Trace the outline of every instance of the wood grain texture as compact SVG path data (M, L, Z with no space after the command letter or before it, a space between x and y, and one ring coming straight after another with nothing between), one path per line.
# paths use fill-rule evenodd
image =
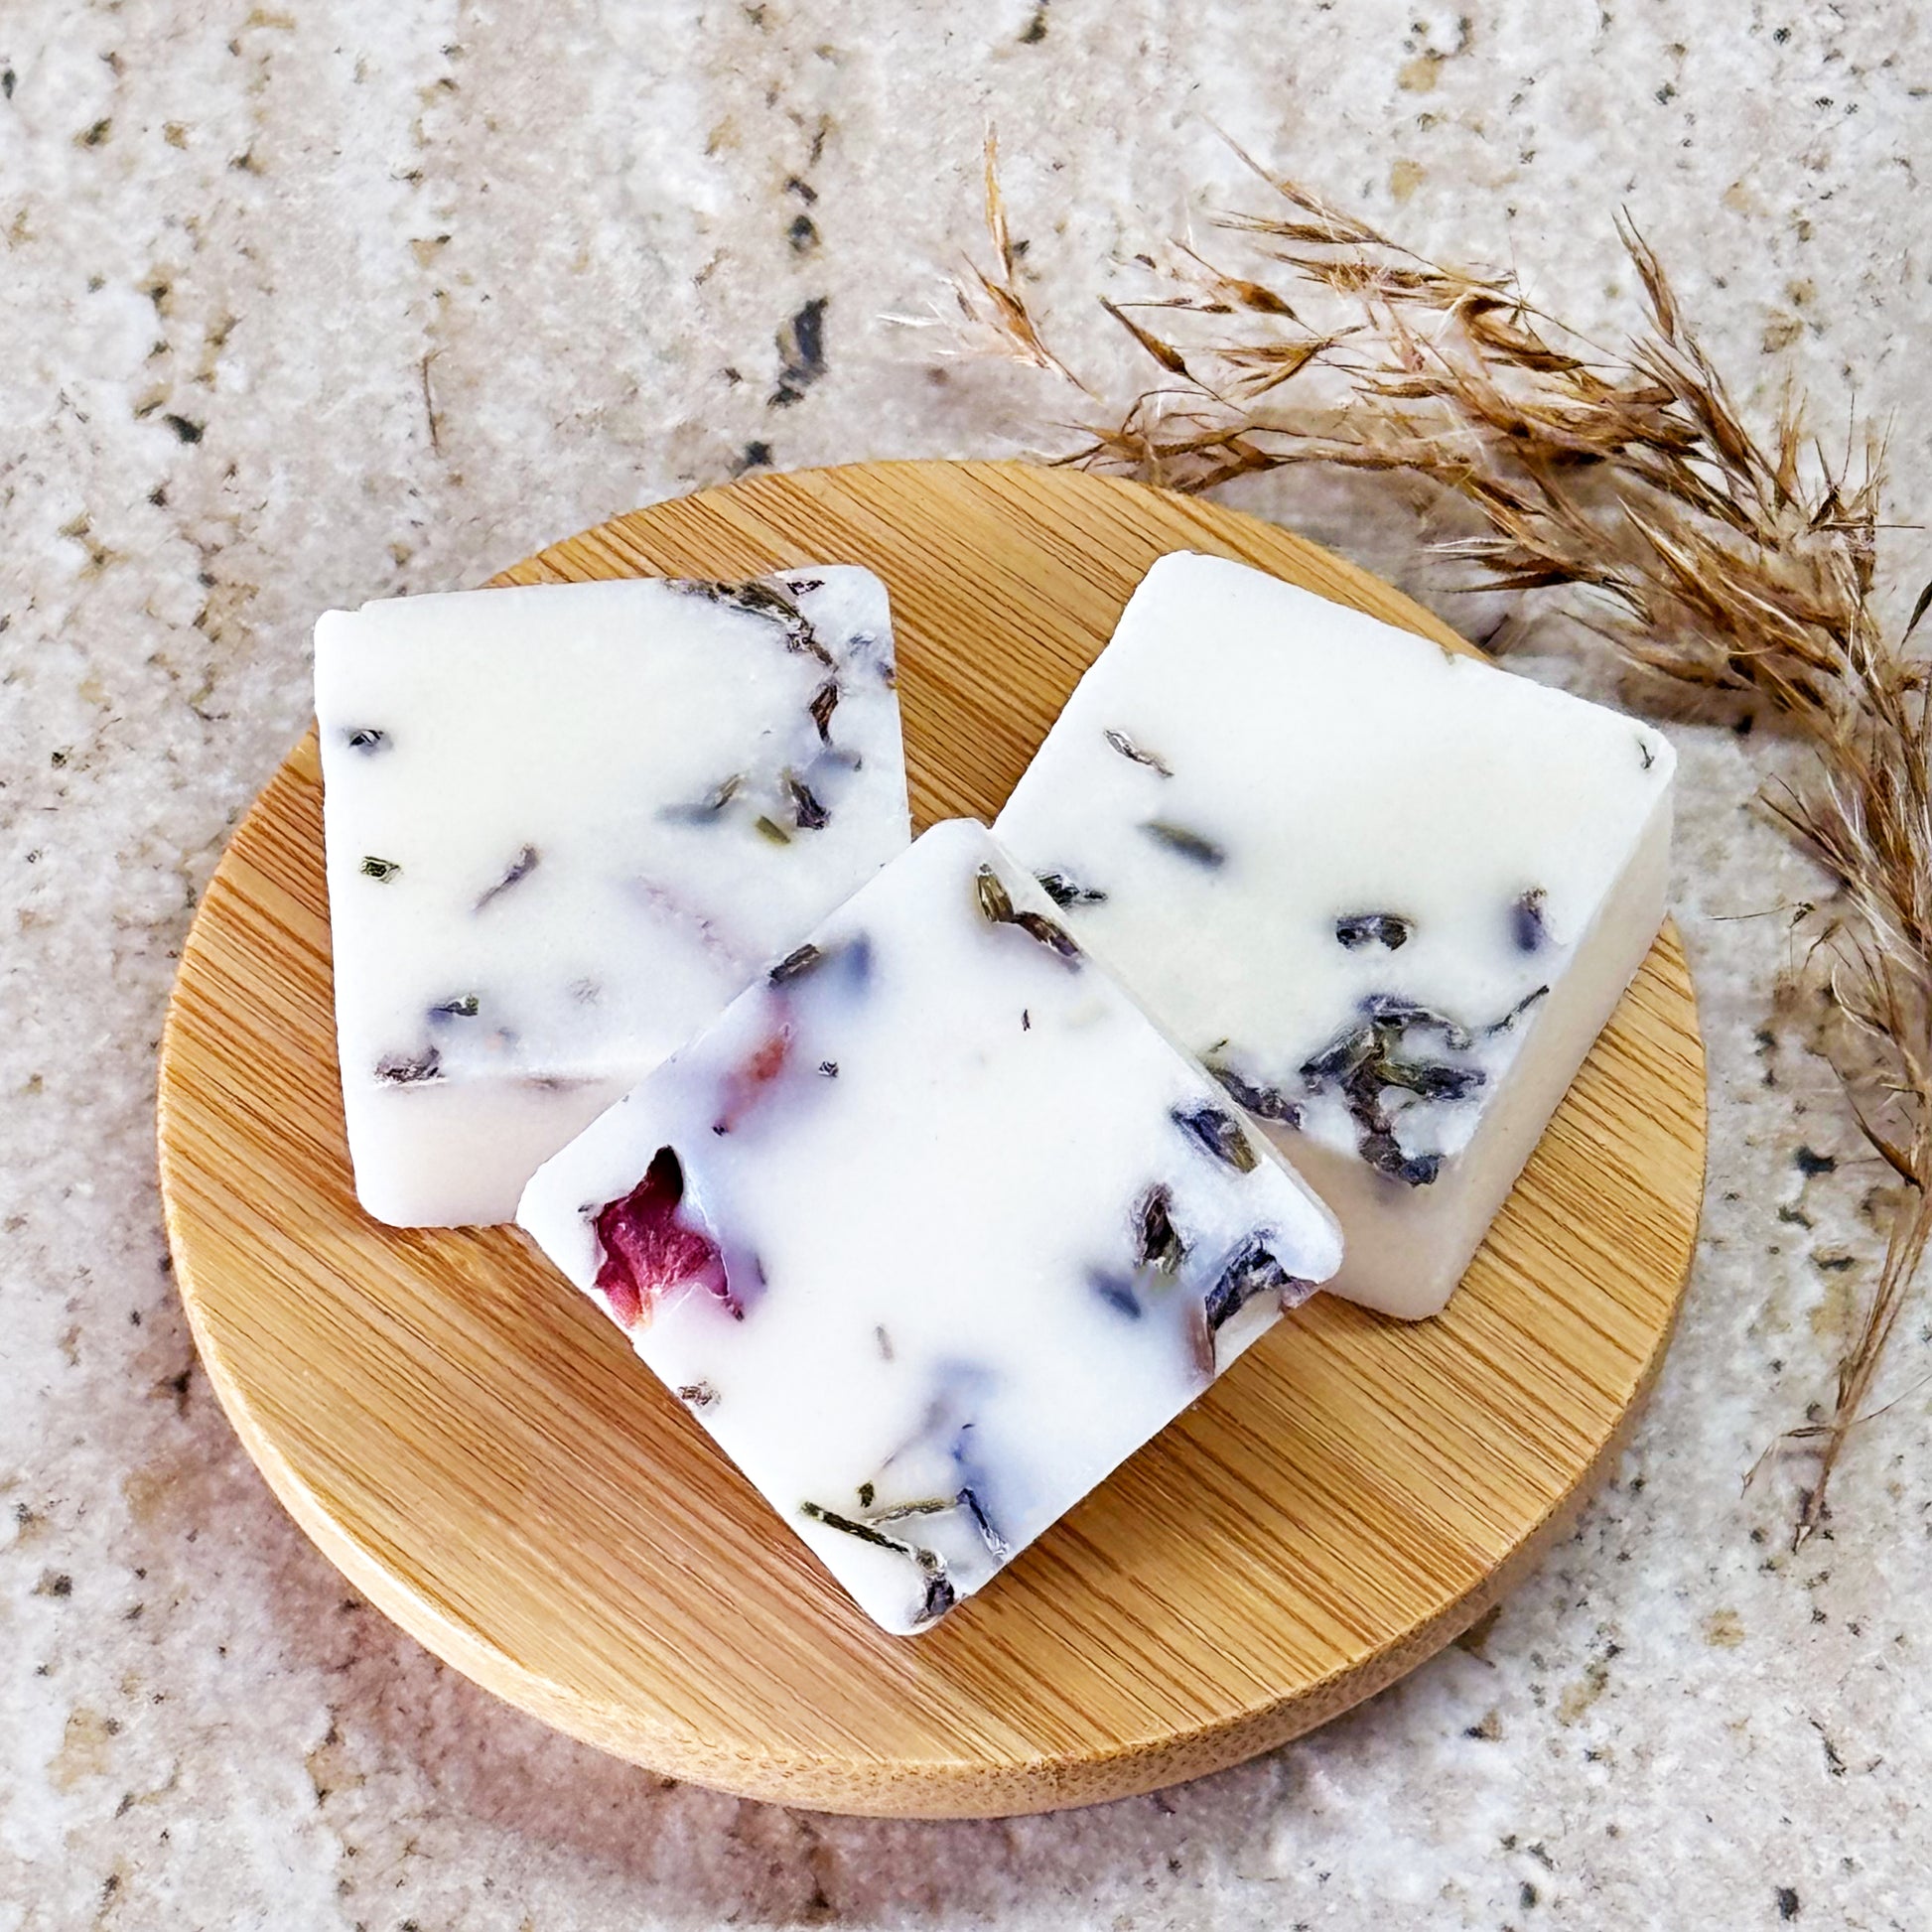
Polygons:
M439 1654L498 1695L594 1744L684 1779L803 1806L894 1815L999 1815L1103 1800L1219 1768L1296 1735L1390 1682L1464 1628L1562 1530L1610 1457L1663 1357L1691 1257L1704 1173L1704 1074L1693 997L1677 935L1667 927L1444 1318L1409 1327L1321 1297L1258 1345L1196 1406L934 1633L905 1641L873 1630L596 1311L510 1230L393 1231L363 1218L352 1199L336 1078L317 755L312 734L288 759L233 839L189 938L162 1053L160 1143L165 1206L183 1294L209 1378L242 1440L291 1513L362 1592ZM1448 642L1451 633L1390 588L1283 530L1216 507L1090 476L1013 466L902 464L763 477L613 520L503 574L516 583L668 572L728 576L826 560L869 564L894 597L915 818L994 814L1148 564L1179 547L1233 556Z

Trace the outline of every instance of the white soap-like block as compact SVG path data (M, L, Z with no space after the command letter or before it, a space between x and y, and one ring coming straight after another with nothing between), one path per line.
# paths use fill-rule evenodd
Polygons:
M876 1621L898 1634L924 1627L988 1580L1162 1427L1340 1260L1333 1218L1106 973L1071 944L1048 898L977 823L938 825L812 932L810 940L535 1174L517 1217L566 1275L625 1327L634 1348Z
M1572 1079L1652 943L1665 909L1675 755L1659 733L1624 716L1490 666L1241 565L1183 553L1156 563L1001 813L995 831L1050 887L1070 927L1272 1133L1340 1218L1348 1250L1335 1292L1395 1315L1420 1318L1444 1307Z
M339 1040L348 1140L360 1202L377 1219L409 1226L505 1222L531 1173L908 843L909 826L886 587L862 568L811 568L736 585L651 579L422 596L327 614L316 627L316 675Z

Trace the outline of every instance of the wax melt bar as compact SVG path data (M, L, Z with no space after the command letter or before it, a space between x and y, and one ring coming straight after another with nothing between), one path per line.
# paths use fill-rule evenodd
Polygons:
M1175 1414L1339 1262L1333 1218L1242 1124L1224 1096L1070 939L1049 899L980 825L954 820L929 831L721 1017L534 1175L517 1218L565 1272L628 1331L633 1346L873 1618L894 1633L922 1629L989 1579Z
M316 630L316 674L339 1040L348 1139L360 1201L373 1216L399 1225L504 1222L533 1170L722 1008L910 838L885 586L860 568L812 568L745 584L649 580L506 589L392 600L323 617Z
M1497 669L1230 561L1175 554L1152 569L1002 812L995 829L1059 901L1061 918L1275 1136L1340 1218L1348 1251L1335 1291L1392 1314L1417 1318L1441 1310L1661 924L1666 891L1674 755L1661 735L1625 717Z

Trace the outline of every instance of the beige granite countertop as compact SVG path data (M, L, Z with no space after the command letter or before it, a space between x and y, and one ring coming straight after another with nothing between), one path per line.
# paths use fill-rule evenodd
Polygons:
M1011 451L1038 391L1006 369L946 366L879 313L918 307L975 221L979 132L995 116L1042 300L1098 352L1094 274L1237 183L1218 125L1438 250L1515 260L1547 301L1608 329L1631 295L1610 222L1628 205L1756 406L1795 367L1839 421L1850 393L1892 418L1901 517L1932 504L1931 259L1918 171L1932 161L1932 28L1904 4L1612 0L564 0L542 8L499 0L9 0L0 10L0 1932L89 1927L491 1932L753 1925L1322 1928L1924 1927L1931 1919L1932 1303L1916 1311L1889 1384L1902 1399L1847 1463L1834 1536L1786 1556L1792 1476L1740 1486L1756 1453L1815 1397L1871 1263L1864 1201L1876 1178L1827 1081L1769 1014L1789 905L1813 884L1748 805L1760 737L1677 727L1687 786L1676 890L1708 1026L1715 1107L1707 1226L1681 1336L1622 1467L1575 1533L1482 1630L1324 1732L1198 1785L1074 1815L958 1826L837 1821L679 1788L548 1733L440 1666L358 1600L278 1510L211 1401L169 1280L152 1169L153 1052L182 936L229 828L307 717L307 626L328 604L471 583L579 525L754 465ZM1405 515L1301 483L1248 499L1431 593ZM784 383L778 337L817 303L823 363ZM1931 575L1921 532L1896 537L1900 581ZM1535 667L1600 690L1591 668L1556 652Z

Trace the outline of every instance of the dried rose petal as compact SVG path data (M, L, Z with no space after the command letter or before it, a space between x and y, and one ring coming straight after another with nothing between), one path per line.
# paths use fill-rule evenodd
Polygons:
M661 1148L630 1194L605 1204L594 1223L604 1252L596 1282L618 1322L627 1329L647 1320L659 1300L671 1290L688 1285L700 1286L729 1307L732 1301L720 1251L710 1237L679 1214L684 1190L683 1169L673 1148Z

